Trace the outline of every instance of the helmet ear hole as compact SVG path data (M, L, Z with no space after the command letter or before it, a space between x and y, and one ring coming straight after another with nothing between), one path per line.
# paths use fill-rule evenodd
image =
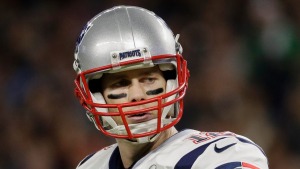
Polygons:
M98 92L102 93L101 79L99 78L97 79L92 79L88 81L88 86L92 94L93 93L98 93Z
M176 71L174 68L173 70L169 70L163 71L162 70L163 76L164 77L166 81L171 79L175 80L177 75L176 72Z

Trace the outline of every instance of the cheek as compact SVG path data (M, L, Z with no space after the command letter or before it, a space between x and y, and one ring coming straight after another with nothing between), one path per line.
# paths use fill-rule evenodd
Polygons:
M158 84L152 87L150 87L152 88L148 90L148 94L147 95L151 96L149 95L158 96L166 93L166 83L158 83Z
M164 94L166 91L166 86L167 84L165 79L161 79L159 83L158 82L159 85L158 86L162 88L163 88L163 90L162 94Z
M116 104L125 103L127 99L127 95L126 91L122 90L118 91L114 91L106 90L103 92L103 96L107 104Z
M120 116L112 116L113 120L118 124L116 125L120 125L123 124L122 120Z

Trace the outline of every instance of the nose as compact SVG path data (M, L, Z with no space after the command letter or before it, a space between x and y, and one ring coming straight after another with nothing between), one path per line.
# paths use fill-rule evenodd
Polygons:
M129 100L130 102L134 102L138 101L145 100L145 93L144 89L138 81L133 81L131 86L129 87L129 91L128 96L129 94Z

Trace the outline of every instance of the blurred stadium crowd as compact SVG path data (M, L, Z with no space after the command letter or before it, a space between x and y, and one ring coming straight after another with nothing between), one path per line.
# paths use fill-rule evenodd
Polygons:
M0 133L0 169L74 169L79 161L87 155L115 141L97 131L85 116L85 112L73 95L75 73L72 67L75 42L82 28L89 19L101 11L116 5L124 4L144 7L153 11L164 19L175 33L181 33L180 41L183 46L183 55L188 61L191 76L187 95L185 99L185 110L183 119L178 125L178 129L191 128L206 131L231 131L247 136L260 145L267 153L271 169L300 169L300 163L300 10L300 1L296 0L183 0L172 1L168 0L132 0L127 2L120 0L63 0L40 1L34 0L6 0L0 2L0 49L1 53L0 60Z

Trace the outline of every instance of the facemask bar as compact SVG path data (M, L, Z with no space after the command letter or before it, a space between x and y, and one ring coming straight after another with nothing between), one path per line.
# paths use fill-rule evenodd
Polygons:
M187 80L189 76L189 71L188 73L186 62L179 53L178 55L167 55L153 56L151 60L170 59L175 58L177 61L177 71L178 87L171 91L154 98L149 99L137 102L126 103L118 104L103 104L95 103L92 98L91 93L85 91L89 91L88 85L86 79L89 74L96 72L100 72L111 69L111 65L109 65L82 72L78 75L75 81L76 86L75 90L75 94L80 101L84 108L88 110L93 116L93 120L95 123L97 128L105 134L117 138L124 138L128 139L137 138L148 136L156 134L173 126L179 121L182 115L183 107L183 99L187 86ZM146 125L152 126L154 125L153 129L149 131L136 134L132 132L132 129L135 124L128 124L126 120L126 115L135 114L143 112L151 111L152 110L157 110L157 119L152 119L157 122L150 122ZM117 133L111 132L103 128L101 120L101 116L121 116L124 126L121 133ZM165 118L161 119L163 108L171 105L176 103L178 104L178 112L177 117L173 118L169 120ZM128 111L124 113L123 108L133 106L150 103L156 102L157 106L146 108L142 110ZM105 112L97 111L101 108L117 108L119 112ZM174 96L174 95L178 96L174 98L174 99L164 103L163 102L166 98ZM133 64L143 61L141 60L133 60L128 63L121 63L124 64Z

